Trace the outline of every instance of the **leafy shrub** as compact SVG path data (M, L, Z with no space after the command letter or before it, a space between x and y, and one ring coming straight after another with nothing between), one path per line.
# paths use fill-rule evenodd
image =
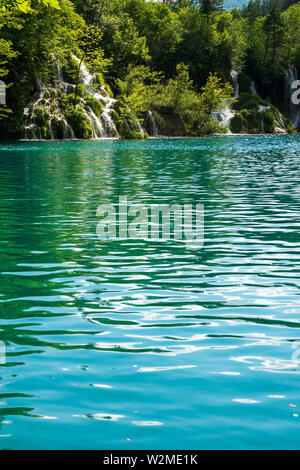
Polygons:
M239 97L237 102L234 105L234 109L239 110L245 109L254 110L258 111L259 105L268 106L270 106L270 102L268 100L264 100L258 95L254 95L251 93L241 93Z
M271 112L273 111L263 111L261 114L263 120L264 126L264 131L267 133L275 133L275 125L274 114Z

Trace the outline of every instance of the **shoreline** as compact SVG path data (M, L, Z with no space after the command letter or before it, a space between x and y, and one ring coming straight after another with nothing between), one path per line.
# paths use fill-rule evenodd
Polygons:
M121 141L128 142L132 141L137 142L142 142L160 140L185 139L199 139L215 137L247 137L262 136L266 137L285 136L290 136L300 135L299 131L294 133L259 133L255 134L245 133L217 133L208 135L200 136L164 136L162 135L154 137L155 136L150 136L146 139L122 139L115 137L106 137L94 139L32 139L28 139L4 140L0 142L20 142L24 143L31 142L55 142L53 143L62 142L91 142L114 141Z

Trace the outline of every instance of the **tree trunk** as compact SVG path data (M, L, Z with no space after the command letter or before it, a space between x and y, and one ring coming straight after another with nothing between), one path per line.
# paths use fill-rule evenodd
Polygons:
M83 60L84 56L83 55L80 61L78 66L78 70L76 79L75 90L74 107L75 110L77 104L78 88L80 76L81 67Z

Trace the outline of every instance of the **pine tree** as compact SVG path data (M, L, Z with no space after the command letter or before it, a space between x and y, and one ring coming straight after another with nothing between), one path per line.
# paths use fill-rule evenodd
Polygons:
M265 18L263 26L265 32L267 37L266 39L266 43L265 58L264 63L266 60L269 48L271 47L271 64L275 64L276 54L278 50L283 43L284 39L284 33L285 29L284 27L284 23L280 9L274 3L270 12Z
M223 9L223 0L201 0L201 12L205 15L206 15L207 20L207 24L209 24L210 18L210 17L214 12L219 11Z

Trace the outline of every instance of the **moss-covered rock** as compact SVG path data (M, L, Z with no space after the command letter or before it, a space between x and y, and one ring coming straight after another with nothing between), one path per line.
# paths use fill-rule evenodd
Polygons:
M174 112L172 108L160 107L152 111L157 127L159 135L172 136L187 136L188 134L185 127L183 120L178 116Z
M142 140L144 139L144 135L140 132L136 130L132 129L128 129L124 128L119 135L121 140Z
M265 134L266 133L271 133L269 134L275 133L275 123L274 114L270 111L264 111L261 113L261 117L263 124Z
M255 134L263 132L265 133L272 134L278 132L294 132L294 130L289 122L284 118L276 107L272 106L265 107L259 107L258 111L254 109L244 109L238 113L231 119L230 126L231 133L248 133Z
M78 138L85 139L91 139L93 136L93 131L90 123L85 113L83 108L80 106L78 106L70 112L67 117L68 117L68 121L70 125L73 129L76 137Z
M297 133L297 131L293 126L288 118L283 117L284 128L286 129L288 133L293 134L293 133Z
M89 96L87 92L86 87L84 84L79 84L77 88L77 96L83 98L87 96Z
M40 104L42 105L37 106L34 111L34 120L36 125L40 127L47 126L49 122L50 117L50 113L49 108L44 105Z
M270 106L271 104L269 100L265 100L260 97L259 95L255 95L251 93L245 93L245 92L240 94L238 99L236 103L234 105L234 109L239 111L243 109L253 110L258 111L260 105L263 106Z
M233 133L239 133L243 131L243 121L242 117L238 114L231 119L230 124L230 131Z
M117 122L117 126L119 135L121 139L132 140L141 140L145 138L145 134L141 132L140 127L138 126L136 118L130 117L126 117L123 115L124 116L120 116L119 120Z
M92 96L87 96L85 99L86 105L90 107L99 118L103 110L103 108L101 104L97 99Z

